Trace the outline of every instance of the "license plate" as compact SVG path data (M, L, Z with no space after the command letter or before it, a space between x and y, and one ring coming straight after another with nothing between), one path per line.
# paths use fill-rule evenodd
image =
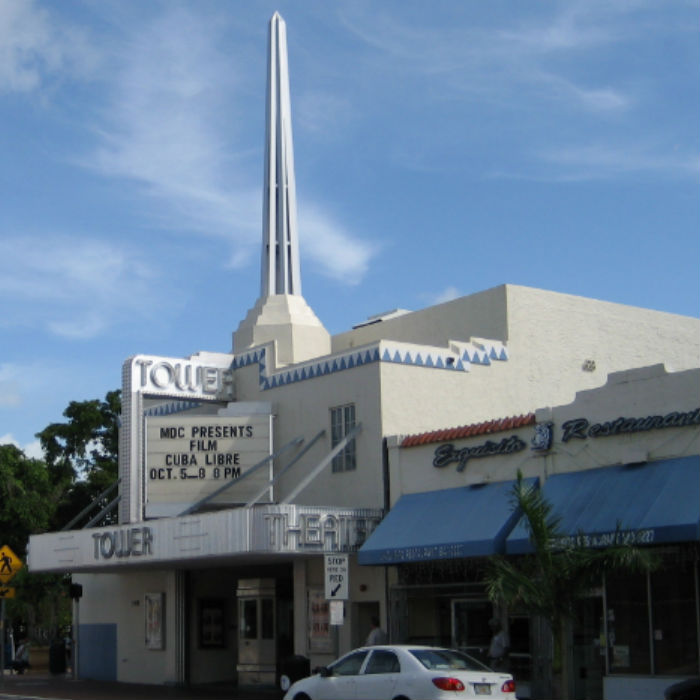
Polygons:
M491 685L487 683L474 683L474 691L476 695L491 695Z

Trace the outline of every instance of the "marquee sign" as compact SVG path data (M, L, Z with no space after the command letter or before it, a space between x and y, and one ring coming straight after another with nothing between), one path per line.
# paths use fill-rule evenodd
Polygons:
M232 378L228 367L218 366L211 361L194 356L190 358L176 358L140 355L132 358L126 363L131 374L131 390L152 395L180 396L189 398L222 399L232 400L233 396Z
M271 416L267 414L252 414L245 416L219 416L203 415L193 416L147 417L146 422L146 456L145 473L147 512L164 514L168 512L167 504L171 506L169 514L177 514L179 506L186 507L212 494L228 482L232 486L211 499L213 504L237 504L246 502L260 491L270 480L272 466L263 467L236 484L253 467L271 454ZM156 503L164 507L153 508Z

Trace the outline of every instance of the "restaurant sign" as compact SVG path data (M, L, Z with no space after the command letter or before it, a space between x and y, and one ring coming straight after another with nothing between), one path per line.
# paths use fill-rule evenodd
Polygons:
M700 424L700 408L686 412L671 412L665 415L652 415L644 417L622 417L609 421L597 423L591 423L587 418L578 418L567 421L562 424L562 442L567 442L574 438L581 439L605 437L642 432L659 429L696 426Z
M443 444L436 448L434 453L433 466L437 468L443 468L453 463L457 463L457 472L463 472L469 459L503 455L507 455L522 451L526 448L526 443L514 434L509 437L503 438L499 443L489 440L482 444L472 447L457 448L451 443Z

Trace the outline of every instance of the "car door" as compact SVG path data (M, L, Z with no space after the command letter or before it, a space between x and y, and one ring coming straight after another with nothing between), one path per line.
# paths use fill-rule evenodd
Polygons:
M401 669L399 659L394 651L386 649L373 649L362 673L357 677L356 686L356 700L387 700L393 697L393 692L398 682Z
M318 679L318 700L355 700L357 680L368 653L367 649L350 653L330 666L330 674Z

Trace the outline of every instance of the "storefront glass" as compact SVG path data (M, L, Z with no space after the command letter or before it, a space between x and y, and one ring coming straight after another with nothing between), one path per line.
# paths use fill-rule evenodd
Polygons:
M607 602L608 649L609 670L611 674L696 675L699 669L698 634L700 623L698 593L697 559L693 556L685 557L683 549L673 552L665 552L661 568L649 574L633 574L608 576L606 588Z
M609 668L611 673L634 674L651 674L651 658L649 640L649 618L647 580L645 575L624 575L622 576L609 576L607 580L607 619Z
M681 675L697 674L698 668L697 611L695 596L695 576L692 566L686 566L668 570L654 572L651 576L651 588L653 631L654 664L656 674Z

